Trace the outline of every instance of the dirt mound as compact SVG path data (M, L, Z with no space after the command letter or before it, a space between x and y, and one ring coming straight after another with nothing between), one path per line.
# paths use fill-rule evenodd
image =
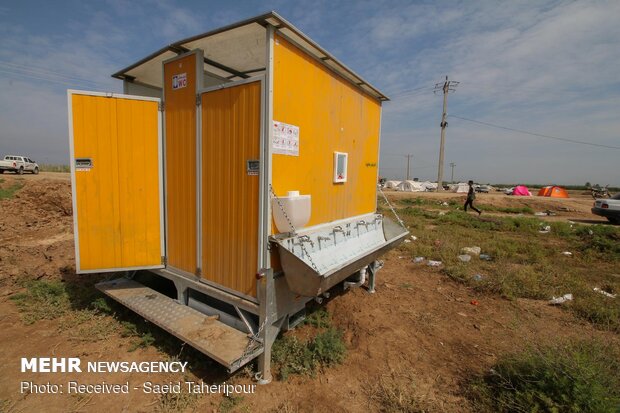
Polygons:
M61 180L47 179L30 180L26 178L6 176L2 186L22 186L11 198L0 200L0 295L8 294L25 279L39 279L45 277L58 277L74 265L73 250L72 208L70 182Z

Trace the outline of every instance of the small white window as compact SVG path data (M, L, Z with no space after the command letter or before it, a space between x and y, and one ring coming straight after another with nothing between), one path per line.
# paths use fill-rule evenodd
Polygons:
M347 181L347 169L348 153L334 152L334 183L342 183Z

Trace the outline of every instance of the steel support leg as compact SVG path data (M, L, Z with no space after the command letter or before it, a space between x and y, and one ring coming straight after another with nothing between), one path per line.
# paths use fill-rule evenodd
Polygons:
M380 266L378 261L375 261L369 265L368 268L368 292L372 294L376 292L375 288L376 284L376 273L381 266Z
M271 348L279 331L279 327L273 326L276 322L276 310L274 276L273 269L264 270L263 275L259 282L260 309L259 328L259 335L263 343L264 351L259 357L258 364L259 371L256 375L259 384L267 384L272 381L271 364Z

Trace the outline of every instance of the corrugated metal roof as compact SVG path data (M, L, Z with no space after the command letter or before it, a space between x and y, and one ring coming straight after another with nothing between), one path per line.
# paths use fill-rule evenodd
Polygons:
M265 28L269 25L274 26L279 33L295 43L330 69L368 94L380 100L389 100L389 98L337 59L277 13L274 11L175 42L159 50L131 65L113 74L113 77L137 82L161 88L162 78L162 62L178 54L198 48L203 50L205 59L204 66L205 70L214 75L231 80L243 79L265 71L266 63L266 41Z

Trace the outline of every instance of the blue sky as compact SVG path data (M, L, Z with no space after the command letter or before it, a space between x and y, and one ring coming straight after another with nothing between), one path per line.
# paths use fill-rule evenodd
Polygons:
M374 85L394 99L383 106L381 175L402 179L405 172L405 153L413 154L411 176L436 180L442 98L432 93L433 86L447 75L461 83L449 99L449 124L446 137L445 178L450 178L449 162L456 162L455 180L473 179L480 182L593 183L620 185L620 151L553 140L490 127L460 119L460 117L558 137L620 147L620 2L614 1L381 1L312 1L235 2L150 0L146 1L109 0L105 1L32 1L0 2L0 154L24 154L44 163L68 163L66 88L121 92L123 84L109 75L171 42L274 9Z

